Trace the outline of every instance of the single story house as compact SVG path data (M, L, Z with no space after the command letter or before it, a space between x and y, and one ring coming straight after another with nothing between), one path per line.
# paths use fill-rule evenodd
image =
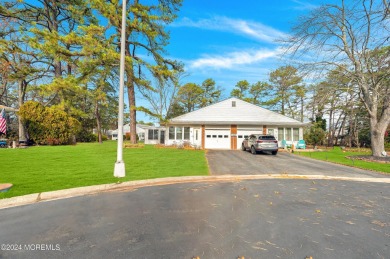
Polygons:
M138 136L138 140L140 141L144 141L145 144L164 144L165 142L165 127L160 127L152 126L141 124L136 124L136 133ZM123 127L123 135L130 134L130 124L125 124ZM117 140L118 138L118 129L113 131L112 132L112 140Z
M140 124L136 124L136 134L138 135L138 139L141 141L145 140L145 128L150 126L146 125ZM129 134L130 132L130 123L123 125L123 135ZM110 139L114 140L117 140L118 138L118 129L111 131L112 138Z
M148 126L144 128L144 143L147 144L165 144L165 142L166 128L164 127Z
M186 114L177 117L170 120L167 125L165 140L166 145L178 144L184 142L190 142L191 145L207 149L229 149L233 150L240 149L244 138L252 134L267 134L274 135L281 148L283 139L290 144L296 144L299 140L303 139L303 126L307 124L288 117L236 98L230 98L225 100Z

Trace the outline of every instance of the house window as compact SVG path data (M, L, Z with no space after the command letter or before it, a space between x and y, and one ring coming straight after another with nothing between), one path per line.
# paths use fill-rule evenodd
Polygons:
M293 128L293 141L298 141L299 139L299 128Z
M287 141L291 141L292 139L292 133L291 135L292 131L291 128L286 128L286 139Z
M169 127L169 139L172 140L190 140L190 127ZM197 131L196 132L197 134Z
M158 134L159 130L157 129L149 129L148 132L148 140L158 140Z
M232 107L236 107L236 101L232 101Z
M169 127L169 138L170 140L174 140L175 138L175 128L173 127Z
M184 127L184 140L189 140L190 138L190 127Z
M181 127L176 127L176 140L182 140L182 139L183 135L182 137L183 128Z
M281 141L285 139L284 136L284 128L278 128L278 140Z

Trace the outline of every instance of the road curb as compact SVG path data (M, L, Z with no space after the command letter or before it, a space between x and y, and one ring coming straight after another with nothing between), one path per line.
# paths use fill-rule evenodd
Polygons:
M390 178L375 178L343 177L336 177L321 175L299 175L277 174L269 174L265 175L232 175L210 176L198 176L176 177L160 178L156 179L133 181L92 186L80 187L69 189L54 191L32 194L4 199L0 200L0 209L2 209L19 206L31 204L39 202L49 201L68 198L95 194L103 192L116 191L126 191L133 190L138 188L154 186L184 183L211 182L231 182L247 180L260 180L283 179L319 180L327 180L350 181L360 182L381 183L390 184Z

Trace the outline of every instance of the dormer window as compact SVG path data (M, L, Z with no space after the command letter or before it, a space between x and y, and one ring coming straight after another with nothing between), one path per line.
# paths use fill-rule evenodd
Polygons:
M232 107L236 107L236 101L232 101Z

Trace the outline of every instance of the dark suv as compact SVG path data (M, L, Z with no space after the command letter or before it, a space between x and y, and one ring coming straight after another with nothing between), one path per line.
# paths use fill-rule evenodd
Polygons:
M243 141L241 149L244 151L249 150L253 154L257 154L257 152L264 151L269 151L273 154L271 155L276 155L278 151L278 142L275 138L275 137L271 135L253 134L247 138Z

